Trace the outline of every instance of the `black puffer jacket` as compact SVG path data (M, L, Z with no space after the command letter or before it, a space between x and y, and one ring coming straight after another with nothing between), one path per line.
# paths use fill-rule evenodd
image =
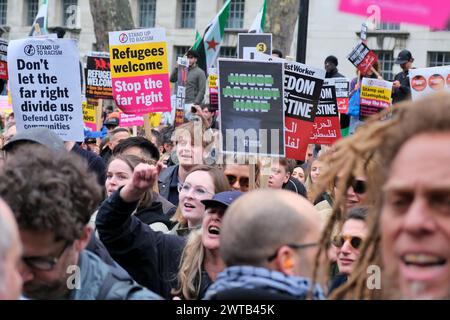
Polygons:
M171 230L174 226L176 224L169 219L175 214L176 207L157 193L154 193L154 200L151 205L143 208L139 208L135 214L140 220L148 225L151 225L155 223L160 223L164 224L167 228L167 230Z
M127 203L120 198L120 189L103 202L99 209L96 221L96 225L100 238L113 258L140 284L168 299L172 299L171 290L177 287L177 276L182 252L184 248L186 239L183 237L156 232L132 214L138 203ZM201 299L212 281L205 272L202 276L202 284L199 299Z

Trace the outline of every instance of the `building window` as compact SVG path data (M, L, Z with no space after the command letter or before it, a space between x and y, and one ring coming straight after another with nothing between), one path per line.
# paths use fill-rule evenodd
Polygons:
M428 67L433 67L450 65L450 52L428 52Z
M62 5L62 25L71 28L76 27L77 23L78 5L78 1L76 0L63 0Z
M245 0L232 0L230 4L229 17L229 18L227 22L226 28L237 29L241 29L243 28L244 18Z
M191 49L191 47L189 46L174 46L173 64L173 66L175 66L177 62L177 58L180 57L184 56L189 49Z
M0 0L0 25L4 25L6 24L7 14L7 0Z
M393 55L393 51L373 51L377 54L378 58L378 62L381 69L381 74L383 78L384 79L390 81L394 79L393 69L394 63L395 60Z
M155 26L156 6L156 0L140 0L139 3L139 26L145 28L151 28Z
M236 58L237 56L236 47L221 47L220 50L220 57L225 58Z
M377 30L392 31L396 31L400 30L400 24L392 23L391 23L382 22L378 24L377 29Z
M186 28L190 29L195 28L196 3L196 0L181 0L180 21L180 28Z
M39 8L39 0L27 0L27 17L26 22L28 26L32 26L37 15Z

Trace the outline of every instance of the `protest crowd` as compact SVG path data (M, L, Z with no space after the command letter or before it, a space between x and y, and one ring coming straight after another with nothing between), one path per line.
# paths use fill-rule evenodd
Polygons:
M0 300L30 299L35 300L248 300L365 299L450 299L450 97L449 66L437 71L413 68L413 54L405 49L395 58L402 71L392 79L383 79L377 57L361 40L346 58L325 54L323 66L312 66L285 59L282 51L271 47L271 35L257 32L243 35L239 43L246 48L267 40L269 50L246 57L247 49L239 59L206 59L200 47L191 47L170 71L163 28L144 31L145 36L123 45L123 35L134 36L130 30L109 33L111 53L96 53L88 56L82 85L75 43L63 38L50 40L59 45L58 55L24 56L24 48L50 43L45 37L11 40L8 49L9 88L14 112L2 116L0 172ZM438 72L447 72L446 90L423 89L432 73L433 86L439 87ZM355 66L355 75L342 75L338 69L339 61L348 58Z

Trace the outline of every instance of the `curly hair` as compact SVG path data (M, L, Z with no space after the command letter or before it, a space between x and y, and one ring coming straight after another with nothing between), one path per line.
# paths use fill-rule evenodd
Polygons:
M81 237L84 228L101 200L101 189L96 181L96 177L88 173L87 166L78 156L67 152L54 152L45 147L37 145L31 145L20 149L8 158L0 175L0 194L9 205L14 213L20 229L24 229L37 232L50 231L54 233L56 241L63 240L70 242Z

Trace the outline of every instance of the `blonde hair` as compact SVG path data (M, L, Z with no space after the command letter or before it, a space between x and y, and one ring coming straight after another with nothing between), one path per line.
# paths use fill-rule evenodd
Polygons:
M331 151L322 151L320 155L315 159L311 163L308 169L305 173L306 177L305 182L305 186L307 190L308 199L313 203L320 197L323 192L327 192L333 199L333 189L330 183L327 182L325 185L319 181L323 181L323 176L327 175L327 171L329 170L333 163L331 160ZM313 182L311 176L313 163L320 162L324 170L320 174L316 183Z
M202 228L194 230L189 234L185 248L183 250L180 262L179 271L177 275L178 284L178 288L172 290L172 294L179 297L181 294L182 299L191 300L197 299L200 292L202 275L204 256L205 258L205 249L202 242Z

